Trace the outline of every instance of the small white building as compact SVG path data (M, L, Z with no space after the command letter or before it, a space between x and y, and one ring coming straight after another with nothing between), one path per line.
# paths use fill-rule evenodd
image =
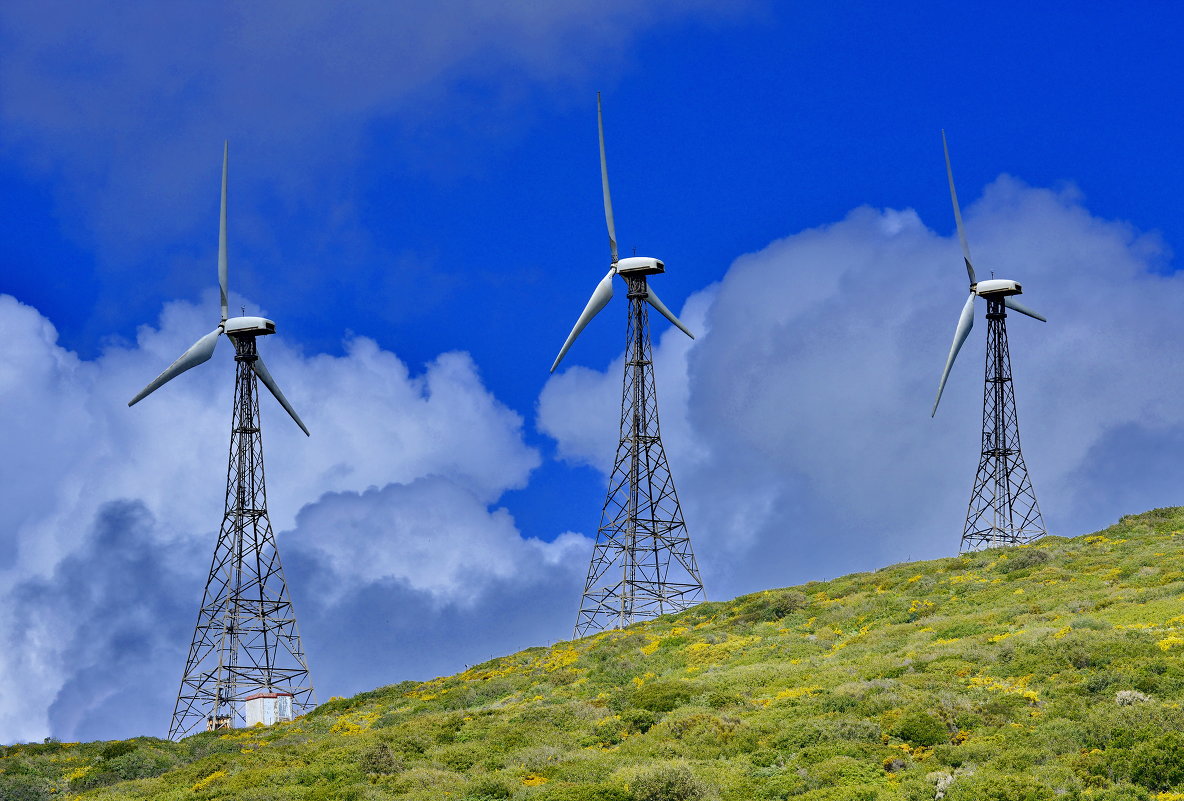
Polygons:
M257 724L269 726L281 721L289 721L293 719L293 711L292 694L279 692L261 692L249 696L244 699L246 727L251 727Z

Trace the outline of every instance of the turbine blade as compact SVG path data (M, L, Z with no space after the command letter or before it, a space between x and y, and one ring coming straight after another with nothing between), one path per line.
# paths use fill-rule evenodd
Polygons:
M1004 305L1009 308L1017 312L1028 316L1043 322L1047 322L1047 318L1032 310L1012 298L1014 296L1006 296L1004 299Z
M936 399L931 413L931 417L935 415L939 403L951 369L955 359L973 326L975 293L971 292L962 310L956 329L954 337L940 381Z
M657 296L651 287L647 285L647 300L652 306L689 337L694 340L694 336L684 324L673 314Z
M224 156L222 170L219 227L218 262L218 274L220 289L221 318L224 322L228 317L228 270L227 247L227 187L228 165L228 141L224 141Z
M554 372L578 336L594 316L601 311L613 296L612 281L616 271L614 266L598 284L591 297L561 349L552 366L550 372Z
M976 283L975 271L972 264L968 242L964 229L959 203L957 198L945 133L943 128L942 133L943 148L951 196L958 233L970 282L972 284Z
M309 437L309 431L296 412L281 391L260 357L256 358L252 363L252 368L258 377L305 434Z
M597 92L597 104L600 160L604 206L612 259L612 264L616 264L618 260L618 250L610 191L605 150L603 121L600 92Z
M220 336L223 330L221 324L218 328L201 338L143 389L128 403L129 407L135 404L167 382L184 372L209 360L213 354Z

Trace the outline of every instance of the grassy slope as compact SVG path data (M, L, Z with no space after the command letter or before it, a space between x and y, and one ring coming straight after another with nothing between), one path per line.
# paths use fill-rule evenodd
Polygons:
M0 798L80 797L87 799L522 799L582 801L685 801L689 799L935 799L1073 799L1184 799L1184 602L1184 509L1166 509L1126 518L1101 534L887 568L784 590L766 591L548 649L536 648L488 662L459 675L386 687L348 699L335 699L293 723L223 734L200 734L177 744L145 738L125 742L13 746L1 751Z

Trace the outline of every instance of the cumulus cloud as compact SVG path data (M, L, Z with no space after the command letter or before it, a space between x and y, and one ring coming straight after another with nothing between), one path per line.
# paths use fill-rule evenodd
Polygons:
M736 260L719 283L688 302L688 316L701 306L707 333L691 345L664 333L656 358L663 419L686 420L685 433L664 436L690 530L714 597L956 552L979 449L985 324L982 313L953 373L936 420L928 414L966 289L957 239L932 232L913 212L858 208L840 222L795 234ZM1010 314L1009 331L1024 452L1050 531L1071 536L1105 525L1121 514L1179 502L1175 481L1162 476L1184 431L1177 315L1184 279L1164 272L1168 256L1157 237L1091 215L1078 191L1033 188L1005 175L965 211L971 245L980 275L1015 278L1023 284L1026 303L1049 317L1049 324ZM617 431L606 428L591 434L573 429L571 421L619 403L620 364L603 373L575 367L553 378L539 399L538 426L556 438L560 455L605 469Z
M125 402L208 327L216 301L168 304L157 327L142 327L136 343L110 344L97 359L85 360L58 346L53 325L34 309L0 294L0 414L7 422L5 444L9 457L0 469L0 600L12 613L0 620L0 671L10 678L0 702L0 727L5 739L157 732L165 725L222 510L233 377L232 347L223 341L211 362L182 375L130 410ZM502 493L525 485L540 456L522 440L522 418L488 393L472 360L463 353L444 353L417 372L369 339L349 339L343 356L305 356L276 336L259 341L271 371L314 434L306 438L268 395L261 401L271 515L300 615L324 622L305 644L311 660L333 653L314 680L329 693L360 689L359 676L381 683L476 659L474 642L457 641L431 658L391 657L406 674L350 669L360 629L342 617L368 588L379 587L419 611L415 623L430 629L434 615L458 616L476 630L500 607L497 597L527 591L574 596L580 579L569 553L589 546L574 533L546 543L521 538L508 511L495 506ZM409 646L369 629L366 634L391 653ZM517 613L501 608L498 631L509 631Z
M573 563L572 556L586 556L587 540L571 532L550 543L522 538L505 508L490 512L486 504L462 486L438 476L361 492L330 493L302 511L289 539L315 555L337 575L350 577L363 585L392 578L437 600L472 606L491 582L526 579L533 571Z
M978 450L984 329L982 317L957 364L936 421L927 415L965 289L956 239L934 233L912 212L859 208L832 225L800 232L736 260L719 282L691 297L681 315L698 335L694 343L659 321L655 354L664 437L690 529L713 598L955 551ZM133 343L110 343L95 359L82 359L58 345L53 325L36 310L0 295L0 414L8 422L0 483L0 617L1 729L6 739L119 736L164 729L221 510L232 375L231 349L224 342L212 362L179 378L130 411L125 400L207 329L216 303L208 294L200 305L173 302ZM490 394L468 356L449 352L416 369L366 338L349 339L342 356L304 355L280 335L259 342L272 372L314 433L307 440L270 399L262 401L270 504L313 673L321 699L408 677L423 677L566 635L591 544L572 532L548 542L524 539L499 500L506 491L526 487L541 457L523 442L522 419ZM967 208L967 225L979 270L1023 281L1026 303L1048 315L1048 325L1012 314L1009 328L1025 454L1051 531L1071 535L1103 525L1123 513L1177 502L1176 457L1184 432L1175 318L1184 279L1165 273L1168 257L1157 238L1090 214L1078 193L1034 188L1004 176ZM539 399L537 426L555 438L563 459L607 471L616 437L620 360L602 371L572 366L552 379ZM623 322L620 302L607 309L583 335L598 336Z
M0 295L0 329L4 334L5 417L26 422L14 434L13 448L30 455L34 468L0 491L14 502L40 492L38 503L4 503L10 531L29 524L37 534L20 554L26 568L36 569L71 544L71 520L88 520L105 495L143 499L150 510L183 532L207 529L209 507L221 505L222 481L208 479L223 473L233 386L233 348L223 340L210 363L187 372L129 410L126 400L209 328L217 303L210 294L201 306L178 301L165 307L159 328L142 327L136 345L110 345L97 360L82 360L57 345L52 325L35 310ZM398 357L364 337L347 341L344 356L302 356L279 336L260 340L260 350L281 387L315 434L307 439L266 394L262 403L273 524L290 528L299 506L325 492L407 482L424 475L448 476L488 503L507 489L523 486L540 456L521 441L521 418L488 394L471 359L463 353L442 354L416 376Z

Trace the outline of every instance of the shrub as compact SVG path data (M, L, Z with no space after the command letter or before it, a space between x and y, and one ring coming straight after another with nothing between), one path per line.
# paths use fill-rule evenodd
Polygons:
M448 769L460 772L467 771L480 761L483 754L487 752L487 748L480 743L461 743L448 745L434 753L435 760Z
M380 736L383 742L389 746L392 751L405 756L414 757L424 754L431 745L431 740L426 734L419 732L400 732L389 735L384 731Z
M359 767L364 773L389 775L401 772L405 769L405 764L402 758L386 743L381 742L364 751L359 760Z
M767 768L773 766L781 761L781 756L779 752L773 749L767 748L759 748L748 752L749 759L754 766Z
M657 715L653 712L647 709L637 708L625 708L620 714L621 722L630 733L646 733L657 721Z
M830 694L822 698L821 702L821 706L824 712L831 713L841 713L851 711L861 706L860 700L849 695L837 694Z
M80 791L99 788L111 785L121 781L120 775L110 770L90 772L89 773L77 779L70 781L69 785L71 790ZM7 798L9 797L0 792L0 798Z
M496 801L509 798L514 794L504 780L494 777L482 777L469 784L463 797L467 801Z
M570 759L571 755L566 749L551 745L531 746L518 752L507 762L519 764L530 773L543 773L554 766Z
M707 694L704 700L708 706L718 709L729 706L737 706L745 703L744 699L737 694L719 690L713 690Z
M1021 776L1004 776L992 773L979 773L955 781L946 792L946 801L1055 801L1057 795L1052 789L1030 778Z
M1184 736L1175 731L1169 731L1133 750L1131 761L1130 778L1135 783L1154 791L1165 791L1171 789L1184 782Z
M960 622L937 631L933 636L937 639L958 639L975 635L982 633L982 625L972 621Z
M932 746L949 741L949 732L943 723L931 715L921 710L911 710L905 712L889 732L894 735L914 746Z
M14 776L0 775L0 797L7 801L47 801L52 797L43 781L29 776Z
M581 744L586 747L598 745L604 746L609 745L616 745L622 741L623 723L616 717L610 717L597 722L593 727L589 735L581 740Z
M314 787L306 792L301 801L363 801L363 792L360 788L338 787Z
M769 591L757 594L740 602L737 609L737 621L742 622L774 622L806 607L810 600L800 591L790 590L788 591Z
M187 738L184 742L189 748L189 761L195 761L210 756L239 753L241 746L233 740L224 740L216 733L203 733Z
M1052 556L1047 550L1040 548L1028 548L1020 550L999 566L1000 571L1006 573L1018 571L1044 564L1051 560Z
M1115 700L1118 706L1129 706L1142 703L1148 703L1154 699L1136 690L1122 690L1117 693Z
M875 782L881 779L884 767L879 763L862 760L847 756L835 756L812 766L808 771L814 787L823 788Z
M1096 694L1105 691L1113 684L1121 681L1121 677L1102 671L1098 671L1089 676L1084 685L1086 690L1091 693Z
M799 749L821 744L839 742L865 743L878 742L881 736L881 728L871 721L853 718L843 718L833 719L814 718L800 721L795 725L787 729L774 739L774 743L777 747L785 749Z
M1121 707L1107 704L1095 706L1084 721L1085 747L1103 749L1136 747L1155 738L1165 731L1177 731L1184 728L1184 711L1150 704L1139 704Z
M807 788L805 779L796 772L775 775L761 780L760 786L761 798L768 799L790 799L801 795Z
M697 779L687 766L679 764L668 764L654 767L637 774L630 785L634 798L638 801L697 801L710 798L712 794L707 785Z
M543 801L634 801L634 796L628 792L607 784L594 784L590 785L572 785L549 788L542 793L533 797Z
M596 648L590 651L588 655L594 663L613 665L622 661L623 657L635 655L641 647L647 644L648 638L639 632L622 632L616 636L599 642Z
M63 748L60 739L50 736L43 739L42 744L32 743L23 745L22 749L25 753L38 755L58 752Z
M720 716L704 713L696 713L664 722L662 729L671 737L682 742L686 749L683 753L698 758L706 758L718 756L724 752L738 750L733 744L737 732L743 724L739 719L729 715Z
M174 759L168 754L158 749L152 748L137 748L109 761L109 769L124 780L131 780L158 776L166 771L175 764Z
M107 760L111 760L132 752L136 747L134 743L126 741L115 741L105 746L100 752L100 757Z
M1087 795L1088 801L1149 801L1153 797L1145 788L1127 784L1123 784Z
M632 706L658 713L666 713L686 703L695 694L693 686L683 681L652 681L632 690L629 696L629 700Z
M189 799L230 797L240 801L369 801L396 797L417 801L648 801L669 799L759 801L1019 801L1146 801L1184 797L1184 708L1184 667L1179 600L1184 588L1184 508L1150 536L1119 544L1147 522L1138 518L1099 537L895 567L788 591L771 590L585 639L552 652L537 648L428 685L404 684L331 703L315 715L273 728L201 733L174 743L143 737L124 742L0 745L0 801L76 797ZM923 624L901 625L912 600L940 602ZM332 726L346 709L356 726ZM801 603L807 606L776 623L768 621Z

